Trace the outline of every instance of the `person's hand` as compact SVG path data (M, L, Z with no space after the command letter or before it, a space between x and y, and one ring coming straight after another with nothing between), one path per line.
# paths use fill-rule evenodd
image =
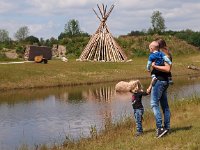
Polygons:
M151 87L147 88L147 91L146 91L149 95L151 91Z
M155 68L155 62L152 62L152 67Z

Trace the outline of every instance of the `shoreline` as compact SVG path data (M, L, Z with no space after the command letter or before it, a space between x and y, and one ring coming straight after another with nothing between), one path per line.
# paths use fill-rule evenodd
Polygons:
M103 81L99 82L94 82L78 83L71 83L67 84L55 85L57 84L50 86L43 86L27 87L21 87L15 88L17 87L13 88L5 88L7 89L0 88L0 91L7 92L5 91L12 90L17 90L32 89L41 89L48 88L63 87L74 87L79 86L92 85L96 85L106 83L110 83L122 81L132 80L141 79L147 79L151 77L142 77L138 78L136 77L134 78L129 78L118 80Z
M121 79L112 80L108 81L104 80L106 81L97 82L93 82L79 83L74 83L55 85L57 84L49 86L42 86L26 87L21 87L7 88L5 89L1 87L0 90L2 92L6 92L10 90L23 90L28 89L26 90L39 89L53 88L66 87L73 87L80 86L95 85L106 83L112 83L122 81L142 79L150 79L150 77L145 76L143 77L136 77ZM198 73L194 73L190 74L184 74L174 75L173 77L189 76L193 77L198 76L200 76L200 74Z

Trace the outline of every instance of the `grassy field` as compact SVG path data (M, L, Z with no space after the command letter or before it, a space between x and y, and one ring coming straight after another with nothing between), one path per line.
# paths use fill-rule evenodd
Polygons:
M21 64L0 64L0 90L5 90L25 88L47 87L56 86L64 86L75 85L90 84L107 82L125 80L135 79L146 78L150 76L145 70L147 59L146 57L137 57L139 58L134 58L132 62L121 63L101 62L76 62L75 60L71 60L68 62L62 62L58 60L52 60L48 62L48 64L27 63ZM187 65L193 64L200 67L200 54L196 55L192 55L188 56L174 57L173 62L173 67L172 72L174 76L180 75L193 74L197 74L200 72L196 71L187 69Z
M90 134L94 137L87 139L82 139L76 143L68 141L63 144L65 145L60 147L56 146L51 149L58 150L117 150L141 150L145 149L162 150L164 149L167 150L171 149L176 150L183 149L192 150L196 150L200 149L200 133L199 135L200 127L200 120L199 116L200 112L200 98L191 98L190 100L178 101L170 104L171 114L171 130L169 134L159 139L155 138L155 122L153 114L150 112L145 112L144 120L143 125L144 131L144 135L140 137L134 137L135 128L135 124L132 118L128 118L111 125L105 130L98 134ZM41 150L48 149L46 146L41 146Z

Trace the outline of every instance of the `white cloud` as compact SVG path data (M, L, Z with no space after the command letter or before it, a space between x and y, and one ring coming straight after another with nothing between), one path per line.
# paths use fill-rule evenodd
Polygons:
M55 37L55 33L54 32L61 27L60 26L60 25L55 22L51 21L47 22L49 23L41 24L32 24L28 25L28 26L30 30L30 34L33 35L37 37L41 37L45 38L45 37L49 38L53 37L53 34Z
M7 1L0 1L0 14L3 13L11 11L15 8L14 4L6 2Z
M91 34L95 32L99 25L99 21L96 16L92 10L93 7L98 12L96 4L100 4L103 3L108 5L108 9L112 4L115 4L115 8L108 19L107 23L109 28L114 35L126 34L132 30L137 30L148 29L151 25L150 18L154 10L159 10L162 14L166 22L167 29L176 30L180 30L189 28L195 30L200 30L200 26L198 26L200 23L200 16L199 12L200 8L200 1L194 0L156 0L112 0L108 1L104 0L59 0L6 0L8 1L2 0L0 2L0 13L5 15L1 15L0 22L0 28L6 28L10 33L14 33L20 27L26 25L29 27L31 34L36 36L48 38L52 36L56 37L64 30L64 26L69 19L78 19L82 30Z
M79 10L84 9L91 8L92 5L96 3L94 1L84 0L75 1L75 0L42 0L33 0L31 1L27 0L27 3L30 7L30 9L26 11L30 13L30 14L45 15L50 15L63 13L71 11L75 11L77 9ZM33 11L36 10L38 11Z

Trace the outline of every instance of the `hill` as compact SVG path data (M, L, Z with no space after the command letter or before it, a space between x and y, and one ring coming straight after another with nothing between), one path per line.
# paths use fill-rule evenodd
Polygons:
M161 38L165 40L168 46L171 51L173 56L185 55L199 53L199 48L187 43L186 41L176 38L178 37L167 35L169 36L162 36L156 35L152 36L148 35L146 36L120 36L120 37L116 39L120 46L124 49L126 53L129 57L144 56L148 55L149 53L148 47L149 43L158 38Z

